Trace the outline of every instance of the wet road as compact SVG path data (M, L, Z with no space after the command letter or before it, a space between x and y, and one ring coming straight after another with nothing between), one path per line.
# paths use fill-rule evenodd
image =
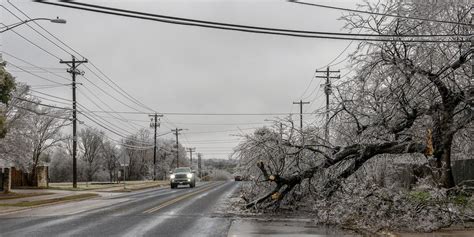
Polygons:
M0 236L227 236L232 220L220 216L213 213L215 207L237 190L239 182L211 182L200 184L195 188L163 189L148 190L136 193L122 194L109 197L103 197L77 202L38 208L13 214L0 216Z

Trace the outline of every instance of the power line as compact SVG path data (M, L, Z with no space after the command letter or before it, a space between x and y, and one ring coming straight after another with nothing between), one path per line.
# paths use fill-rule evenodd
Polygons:
M43 68L33 64L25 60L6 52L3 52L7 55L25 63L38 69L48 72L61 78L70 81L70 79L63 77ZM12 65L22 70L23 71L28 73L36 77L53 82L55 82L48 79L30 72L13 64ZM113 111L113 110L108 104L104 102L86 87L84 87L85 89L89 91L91 95L101 102ZM86 78L89 82L98 88L102 89L99 87L91 81ZM103 109L102 107L98 106L95 102L91 100L91 102L95 104L99 109ZM141 126L137 124L129 121L126 121L136 125L136 126ZM107 93L107 94L113 98L118 101L118 99L114 97ZM38 93L44 94L47 95L47 94L36 91ZM90 100L88 96L84 97L89 100ZM125 119L125 118L120 115L119 116L121 117ZM59 98L65 100L67 99L61 98ZM138 129L134 127L133 129ZM66 85L70 85L68 84L63 84ZM130 126L129 124L126 125ZM70 101L72 100L67 100Z
M4 54L17 60L27 64L35 68L40 70L51 74L68 81L71 81L71 79L56 73L46 69L46 68L38 66L29 62L14 55L4 51L0 51ZM60 69L66 70L66 68L62 68ZM24 69L27 67L21 67Z
M69 46L60 39L53 34L45 28L41 26L38 22L33 21L33 23L39 27L47 33L52 37L62 44L64 45L64 46L83 58L87 58L85 57L71 47ZM23 15L29 19L31 19L27 14L17 7L12 3L11 4L10 0L7 0L7 2L11 5L18 11L23 14ZM70 54L69 52L68 54ZM49 39L48 40L49 42Z
M441 23L452 24L470 26L472 26L472 24L466 23L449 21L432 19L423 18L417 17L405 16L390 14L374 12L360 10L345 8L326 5L313 3L300 2L297 0L287 0L290 2L298 4L307 5L323 8L338 10L347 11L366 14L375 15L385 16L399 18L407 19L424 21Z
M53 85L47 84L49 85L44 84L46 85L29 85L30 88L39 89L49 89L62 87L67 86L69 86L69 84L59 85Z
M127 99L140 106L148 109L150 108L146 106L134 98L113 81L98 68L98 67L91 63L92 66L103 75L116 86L121 90L117 91L114 87L109 84L93 71L85 65L85 67L101 80L105 82L109 86ZM57 37L37 23L35 21L34 23L41 28L58 41L71 50L81 56L84 57L84 56L65 43ZM64 51L69 54L69 52L62 47L55 43L47 37L32 27L28 25L32 29L53 44ZM46 50L42 48L25 37L18 33L16 33L27 41L51 55L54 56L53 54ZM12 6L28 18L30 19L30 17L13 4L8 1ZM1 6L17 18L21 20L20 18L8 9L3 6ZM50 72L51 73L58 76L56 73ZM133 108L127 105L126 105L126 107ZM121 103L125 105L123 102L119 101ZM111 95L105 92L107 94L112 97ZM60 57L55 57L58 59ZM95 83L90 82L93 84ZM123 93L119 92L122 91ZM125 93L126 95L122 94Z
M134 142L149 145L153 145L151 144L140 141L132 139L120 133L115 130L108 127L87 115L88 114L79 111L79 113L83 115L86 118L92 122L96 124L106 130L122 138L130 140Z
M60 107L52 105L44 104L40 102L30 100L19 97L13 97L15 98L22 101L27 102L34 104L43 106L47 107L52 108L63 110L72 111L72 110L73 109L69 108Z
M146 128L144 127L131 121L126 119L126 118L119 114L117 114L118 116L119 117L111 116L116 119L123 119L125 123L126 122L131 123L126 125L133 127L132 128L134 129L143 128ZM95 98L109 109L113 111L115 111L109 104L105 102L93 92L88 88L86 86L82 87L87 91ZM86 100L87 99L95 104L96 103L86 96ZM96 104L97 108L102 110L104 109Z
M258 116L285 115L289 115L289 113L237 113L196 113L176 112L160 112L160 114L168 115L185 116ZM103 113L113 113L132 114L148 114L144 112L134 111L94 111L92 112ZM311 113L302 113L305 114L313 114Z
M7 106L11 106L14 107L18 109L24 110L38 115L50 117L55 118L66 120L71 120L71 118L63 117L61 117L50 115L48 113L36 111L32 109L23 107L15 104L10 104ZM18 99L20 98L16 97L14 98Z
M145 112L141 111L136 108L124 103L124 102L118 99L114 96L109 93L102 88L98 86L93 82L89 79L87 77L83 76L83 78L93 85L98 89L116 101L125 106L136 111L141 114L147 114L147 112Z
M92 62L91 64L94 69L95 69L109 81L119 89L123 94L117 91L119 93L126 98L145 109L156 112L157 111L155 111L138 100L132 96L121 87L108 76L94 64ZM90 69L91 68L85 67L90 71L100 79L102 78L99 76ZM108 84L111 87L115 90L113 87ZM105 82L103 79L102 80Z
M121 126L113 125L114 126L119 129L127 133L127 135L133 134L133 133L123 128L123 127L127 126L132 129L135 130L136 128L126 123L123 123L120 121ZM84 96L84 98L88 100L98 108L100 109L104 109L99 105L95 102L95 101L91 99L86 95L83 92L79 91L78 90L79 94L85 95ZM112 125L108 120L101 117L102 120L106 121ZM118 118L113 116L113 118L118 119ZM99 117L101 116L96 116Z
M54 54L43 48L37 44L33 42L16 31L14 30L9 30L12 32L24 39L24 40L28 42L39 49L43 51L49 55L59 60L60 60L60 57L59 57ZM1 23L0 24L4 25L5 24Z
M67 54L71 54L69 52L59 45L53 41L51 40L43 34L27 23L24 25L26 25L41 36L48 41L62 50ZM25 21L24 20L15 14L7 8L3 6L2 6L4 9L19 20L21 21ZM8 0L7 0L15 9L20 10L15 6ZM24 13L22 12L30 21L32 19ZM39 24L33 21L36 25L40 25Z
M67 106L71 104L63 101L61 101L52 99L36 95L33 95L33 96L42 100L44 100L52 102L61 104L61 106Z
M50 82L56 84L61 85L65 85L65 84L57 82L42 76L38 75L35 74L25 69L10 62L7 63L7 68L10 65L24 72L36 77Z
M83 108L84 109L83 113L85 112L84 111L94 117L99 118L103 121L105 121L112 126L122 129L122 128L112 124L106 120L107 117L100 116L95 114L94 112L89 112L91 111L81 104L77 103L79 107ZM65 102L58 101L57 101L49 99L46 99L51 101L60 103L67 104L66 102L71 102L73 101L68 99L67 99L60 97L59 97L45 93L30 89L31 91L47 96L65 101ZM112 118L126 122L130 122L129 120L120 115L119 115L122 119L119 118L114 116ZM84 97L89 100L100 109L104 109L102 107L97 104L86 95ZM95 97L106 105L108 105L99 99L100 98ZM89 91L93 96L94 96L94 92ZM133 134L128 131L126 131L127 133L131 134ZM129 128L136 129L138 128L133 127ZM40 98L44 98L45 97L40 97L36 95L36 96ZM126 123L122 123L123 125L127 125ZM83 94L80 90L78 91L82 94ZM85 89L89 90L86 88L85 88ZM143 128L145 127L140 127Z
M449 42L467 42L467 40L415 40L411 39L407 40L402 38L434 37L461 36L459 35L383 35L342 33L330 32L301 31L297 30L282 29L230 24L215 22L210 22L191 19L173 17L147 13L132 11L89 4L74 2L62 2L63 4L54 3L41 0L36 0L36 2L58 6L106 14L132 18L155 21L166 23L215 29L253 33L298 37L307 38L334 39L339 40L379 41L386 42L406 42L423 43L430 42L434 43ZM73 4L96 8L96 9L67 5L64 4ZM360 36L371 37L384 37L386 38L359 38ZM130 13L135 14L137 15L130 15ZM99 9L106 9L104 10L97 10ZM343 36L350 36L348 37L341 37ZM391 37L390 39L385 37Z
M329 66L333 66L337 65L346 60L348 59L346 58L335 64L331 64L334 62L344 54L348 49L354 41L351 41L337 56L326 65L315 70L315 72L314 72L310 82L304 92L301 94L300 99L305 100L309 98L314 93L317 88L319 88L318 86L307 96L303 98L304 94L308 91L311 86L313 82L316 77L315 77L318 70L321 70Z
M95 72L86 66L85 66L88 70L100 80L105 83L105 84L111 88L120 95L122 96L133 103L134 104L151 111L154 111L148 107L144 105L140 102L132 97L108 77L106 76L107 79L111 82L117 87L120 89L117 89L113 86L110 84ZM97 71L98 69L98 68L94 66L93 66ZM104 75L106 74L101 73Z
M123 142L117 140L110 137L105 134L104 135L105 137L110 140L121 146L122 146L128 149L141 150L148 150L154 147L152 146L135 146L123 143ZM95 128L89 125L84 122L83 125L92 129L94 129Z
M240 141L243 139L236 139L234 140L190 140L194 143L205 142L213 143L211 142L227 141L231 142L234 141Z
M243 28L257 30L273 31L294 33L307 34L335 35L342 36L358 36L371 37L375 36L380 37L434 37L459 36L457 35L409 35L405 36L395 35L384 35L362 34L331 32L308 31L285 29L263 27L259 27L246 25L223 23L219 22L207 21L193 19L168 16L128 10L97 5L77 2L71 1L65 1L64 4L71 4L84 6L94 8L103 9L111 11L123 12L133 14L143 15L148 16L161 18L165 19L174 20L204 24L220 26L231 27ZM468 34L464 36L469 36Z
M260 127L254 127L250 128L234 129L228 130L224 130L212 131L192 132L187 132L187 134L198 134L215 133L232 132L239 131L250 130L254 129L258 129Z

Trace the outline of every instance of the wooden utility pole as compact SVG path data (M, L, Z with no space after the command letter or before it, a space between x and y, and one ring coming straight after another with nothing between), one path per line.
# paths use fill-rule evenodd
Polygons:
M179 132L183 130L184 129L175 128L177 129L172 129L171 131L175 133L176 139L176 168L179 168Z
M153 128L154 128L154 145L153 164L153 173L154 171L153 180L157 181L156 180L156 176L157 178L156 171L156 162L157 144L157 129L160 125L158 116L159 117L164 117L162 116L164 115L155 113L156 114L150 114L149 117L153 117L151 119L150 127Z
M202 163L202 154L200 153L198 153L198 172L199 178L202 178L201 171L202 173L201 169L202 171L201 161Z
M60 63L68 65L70 68L66 71L69 72L72 76L72 98L73 116L72 120L73 128L73 149L72 153L73 159L73 188L77 188L77 120L76 97L76 75L79 74L83 74L77 68L80 64L89 62L85 59L81 60L77 60L73 55L71 61L66 61L60 60Z
M300 106L300 128L302 134L303 131L303 104L308 104L311 102L304 102L301 100L298 102L293 102L293 104L299 104Z
M187 148L187 150L190 154L190 166L192 170L193 164L192 153L195 152L196 148Z
M329 113L330 97L329 97L332 92L331 83L331 79L339 79L341 75L335 76L331 76L331 73L340 73L340 70L333 71L332 72L328 66L326 71L318 71L317 69L316 73L324 73L327 75L323 76L316 76L316 78L322 78L326 79L326 83L322 85L324 85L324 91L326 95L326 114L325 133L325 138L326 142L329 142Z

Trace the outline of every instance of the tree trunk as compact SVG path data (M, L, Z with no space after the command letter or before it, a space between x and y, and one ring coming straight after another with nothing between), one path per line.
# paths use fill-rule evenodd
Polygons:
M433 155L435 159L436 163L436 171L438 182L441 187L447 188L451 188L455 186L451 164L451 148L453 141L454 133L451 128L453 120L452 117L452 113L444 112L440 117L434 121L433 144L434 151Z
M113 170L109 170L110 183L113 183Z

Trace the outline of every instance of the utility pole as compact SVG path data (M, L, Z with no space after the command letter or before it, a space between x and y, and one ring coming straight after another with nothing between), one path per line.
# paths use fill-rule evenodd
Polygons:
M187 148L187 150L190 154L190 162L191 170L193 166L192 157L192 153L195 152L196 148Z
M202 178L201 171L201 166L202 154L200 153L198 153L198 174L200 179Z
M75 60L77 59L73 56L72 56L72 60L68 61L60 60L60 63L68 65L70 68L66 71L69 72L72 76L72 92L73 120L72 118L73 126L73 149L72 153L73 159L73 188L77 188L77 120L76 97L76 75L79 74L83 74L76 68L83 63L89 62L85 59L81 60Z
M155 113L148 116L151 117L151 121L150 126L152 128L154 128L154 146L153 163L154 166L153 169L154 174L153 179L154 180L156 181L156 176L157 178L156 171L156 161L157 143L157 127L161 126L160 125L158 116L159 117L164 117L162 116L164 115Z
M331 76L331 73L340 73L340 70L333 71L332 72L328 66L326 71L320 71L316 70L316 73L324 73L327 75L323 76L316 76L316 78L324 78L326 79L326 83L322 85L324 85L324 91L326 95L326 114L325 133L325 138L326 142L329 142L329 106L330 102L329 101L329 97L332 92L331 83L331 79L340 79L340 75L336 76Z
M176 139L176 168L179 168L179 136L178 136L180 131L184 130L182 129L177 128L175 129L170 130L175 133Z
M298 102L293 102L293 104L299 104L300 106L300 129L302 133L303 131L303 104L308 104L311 102L304 102L301 100Z

